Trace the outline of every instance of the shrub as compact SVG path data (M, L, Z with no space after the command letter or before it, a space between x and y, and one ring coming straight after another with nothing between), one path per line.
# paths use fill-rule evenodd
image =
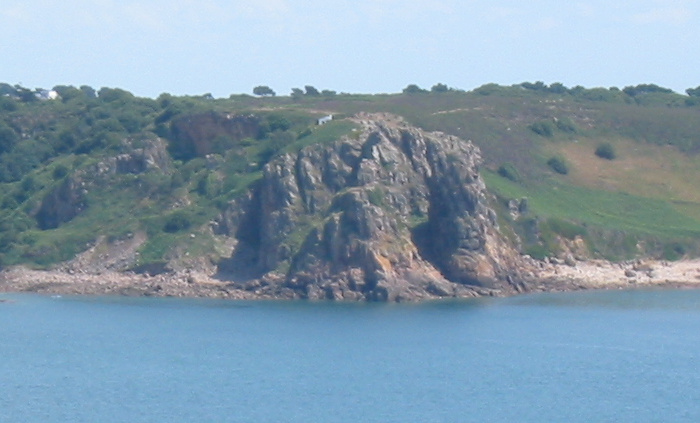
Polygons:
M687 253L685 246L678 242L672 242L663 246L663 258L666 260L675 261L680 259Z
M597 146L595 151L595 155L601 158L609 160L613 160L617 157L616 152L613 146L609 143L602 143Z
M54 180L58 180L63 178L68 175L68 174L70 170L67 166L60 164L55 167L54 168L52 172L52 176Z
M587 235L587 229L583 226L561 219L557 218L549 218L546 223L549 228L555 233L567 239L572 240L579 236L582 237Z
M189 214L184 211L180 210L171 214L166 221L162 231L169 233L173 233L188 229L192 223Z
M514 182L520 181L520 177L519 173L512 163L503 163L498 169L498 174L501 176Z
M548 137L553 137L554 129L552 123L548 121L539 121L529 126L530 130L541 136Z
M556 127L560 130L567 133L575 133L579 130L573 120L567 117L565 117L556 120Z
M568 164L564 158L560 156L554 156L547 161L547 165L551 168L556 172L560 174L565 175L569 173L569 168Z

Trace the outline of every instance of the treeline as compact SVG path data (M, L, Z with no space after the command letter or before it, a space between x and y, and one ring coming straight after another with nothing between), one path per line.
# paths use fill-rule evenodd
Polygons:
M136 97L128 91L112 88L102 88L98 91L88 87L58 86L49 91L45 90L30 90L22 87L0 84L0 111L0 182L16 182L33 169L50 159L62 154L88 154L96 150L120 151L124 139L152 128L153 119L162 109L156 100Z
M610 102L616 102L635 103L647 105L692 106L700 105L700 86L686 89L686 95L678 94L671 89L652 84L640 84L633 86L627 86L621 89L617 87L603 88L586 88L582 86L566 87L563 83L556 82L548 85L541 81L535 82L525 82L511 86L503 86L496 84L486 84L474 90L474 92L483 95L490 95L497 94L510 95L519 90L535 93L563 95L567 95L584 100Z

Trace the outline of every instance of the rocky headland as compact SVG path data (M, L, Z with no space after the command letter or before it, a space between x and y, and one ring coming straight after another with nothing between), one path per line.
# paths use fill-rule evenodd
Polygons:
M598 260L539 261L522 255L516 246L501 234L490 196L478 170L481 162L480 150L470 142L438 132L427 132L411 126L395 115L381 114L359 114L352 119L358 126L353 133L331 143L310 145L297 152L282 153L265 165L262 178L244 195L232 201L210 229L230 246L230 257L185 268L174 266L165 271L137 273L128 269L144 236L139 233L115 246L100 242L70 262L44 272L16 266L0 272L0 291L23 291L47 293L207 297L241 299L297 299L355 301L415 301L432 299L511 295L528 292L637 287L661 285L696 286L700 281L700 262L635 261L617 264ZM69 217L72 210L50 206L61 201L47 201L42 220L48 228ZM131 167L166 161L153 159L136 161L126 157L120 161ZM70 185L54 197L74 199ZM162 147L147 157L161 158ZM179 132L190 136L187 125Z

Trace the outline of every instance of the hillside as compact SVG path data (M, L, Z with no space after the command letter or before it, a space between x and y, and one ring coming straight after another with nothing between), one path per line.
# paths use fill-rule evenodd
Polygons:
M41 100L31 90L0 83L0 264L4 267L21 264L39 268L56 267L90 272L129 271L153 274L194 269L239 283L278 276L287 290L304 289L307 296L383 298L444 290L446 295L463 286L490 289L517 289L517 251L541 259L546 257L623 260L637 257L676 258L698 256L700 233L700 97L677 94L651 84L612 90L525 83L510 87L487 85L467 93L438 85L431 90L409 89L394 95L353 95L299 90L289 97L255 97L237 94L226 99L161 95L157 100L136 97L122 89L56 86L57 100ZM326 239L329 224L347 221L354 206L356 215L385 229L352 235L341 230L334 241ZM432 157L419 166L415 151L405 149L406 134L441 145L442 163ZM449 240L464 214L493 222L462 239ZM399 148L390 161L373 153L374 133L384 134L385 150ZM460 205L457 187L469 186L471 180L485 186L464 197L482 199ZM378 163L363 179L351 153L355 148L366 163ZM331 259L318 252L319 245L329 243L345 259ZM302 281L304 273L335 281L333 286ZM460 258L460 245L481 237L473 252ZM317 119L330 113L335 119L319 127ZM437 187L457 183L450 192L438 195ZM471 172L479 176L451 175L449 169ZM362 269L363 283L358 283L352 269ZM496 243L483 255L486 239ZM431 182L436 169L441 182ZM464 153L472 145L475 153Z

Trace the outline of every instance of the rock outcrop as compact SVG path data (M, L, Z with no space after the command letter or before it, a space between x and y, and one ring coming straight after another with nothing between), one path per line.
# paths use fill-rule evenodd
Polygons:
M171 138L171 151L177 156L190 157L203 157L212 153L220 153L223 147L222 140L231 139L241 140L248 137L255 138L260 135L261 127L260 117L253 115L239 115L227 113L208 112L197 114L190 114L174 119L170 126Z
M38 207L33 213L39 227L44 230L56 228L62 224L70 221L84 211L88 206L86 195L89 189L96 184L112 183L110 177L119 174L138 174L150 171L156 171L162 173L167 173L171 171L172 161L167 152L164 139L159 138L139 140L139 146L135 148L133 140L124 140L124 148L127 152L108 158L96 164L90 169L76 172L65 179L45 195Z
M69 177L46 195L40 205L35 216L38 224L41 229L52 229L57 227L61 224L69 221L83 211L87 206L85 195L84 184L79 178Z
M329 145L311 145L294 154L284 154L265 165L263 178L248 195L233 202L221 218L220 229L238 241L232 259L220 263L220 277L229 279L233 286L267 295L318 299L399 301L453 296L458 297L515 292L526 289L518 273L520 256L498 232L495 213L487 205L487 192L478 171L481 160L478 148L470 142L440 133L428 133L410 126L398 117L385 114L362 114L355 117L358 131Z

